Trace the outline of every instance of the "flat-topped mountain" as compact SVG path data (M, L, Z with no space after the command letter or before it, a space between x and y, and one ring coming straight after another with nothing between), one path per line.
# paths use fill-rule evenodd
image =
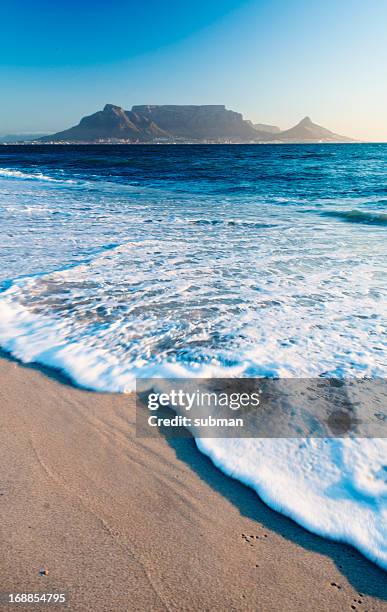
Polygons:
M142 106L133 106L132 111L154 122L161 128L176 138L185 139L220 141L254 141L258 137L250 122L244 120L242 114L226 109L224 105L211 105L191 106L168 105L156 106L147 105Z
M315 124L307 117L296 126L283 132L275 126L263 124L255 124L243 118L242 114L229 110L223 105L144 105L134 106L129 111L112 104L107 104L104 109L81 119L78 125L52 135L40 138L40 142L81 142L85 143L112 142L144 143L159 142L193 142L228 143L285 142L350 142L349 138L343 137Z
M175 141L248 142L253 142L261 137L265 140L267 136L266 132L259 133L249 122L244 120L241 114L228 110L222 105L185 106L173 105L155 105L133 106L131 111L126 111L119 107L108 103L103 110L83 118L78 125L62 132L42 138L42 141L93 142L111 140L127 140L132 142Z
M344 136L339 135L327 129L312 122L309 116L304 118L294 127L276 134L274 137L282 142L353 142L353 140Z

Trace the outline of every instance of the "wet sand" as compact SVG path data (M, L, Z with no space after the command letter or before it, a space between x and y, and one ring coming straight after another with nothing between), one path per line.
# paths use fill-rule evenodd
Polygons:
M4 355L0 360L0 447L1 463L0 482L1 592L67 592L70 610L111 611L187 610L332 611L344 610L375 611L387 610L387 575L352 548L314 536L265 506L253 491L225 476L197 451L194 441L188 439L168 440L161 436L153 439L135 438L134 396L92 393L75 388L64 379L42 368L22 366ZM43 609L30 603L26 610ZM40 576L41 569L47 569L48 575Z

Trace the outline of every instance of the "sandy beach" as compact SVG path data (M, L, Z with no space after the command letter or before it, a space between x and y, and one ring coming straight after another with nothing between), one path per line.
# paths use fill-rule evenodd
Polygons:
M75 388L66 380L40 368L23 366L4 355L0 361L1 458L0 497L1 561L1 592L67 592L70 610L120 611L127 610L234 610L285 611L386 610L386 574L350 547L314 536L265 506L253 491L226 477L198 452L193 440L140 439L135 436L134 396L92 393ZM48 575L40 576L41 569L48 569Z

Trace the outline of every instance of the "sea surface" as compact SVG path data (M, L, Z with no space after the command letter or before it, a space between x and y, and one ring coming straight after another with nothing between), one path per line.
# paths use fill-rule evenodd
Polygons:
M133 390L136 377L223 377L386 377L387 144L320 145L126 146L0 146L0 345L25 362L37 362L63 370L77 385L110 392ZM316 533L353 544L370 559L387 569L387 443L386 439L201 439L196 444L221 470L253 487L266 503Z

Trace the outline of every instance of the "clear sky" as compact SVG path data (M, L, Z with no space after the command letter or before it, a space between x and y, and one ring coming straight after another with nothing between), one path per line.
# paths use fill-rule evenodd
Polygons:
M387 0L55 0L2 0L0 18L0 133L49 132L67 128L78 122L81 116L95 112L110 102L128 109L134 104L223 104L254 121L275 124L285 129L308 114L316 122L336 132L362 139L387 141Z

